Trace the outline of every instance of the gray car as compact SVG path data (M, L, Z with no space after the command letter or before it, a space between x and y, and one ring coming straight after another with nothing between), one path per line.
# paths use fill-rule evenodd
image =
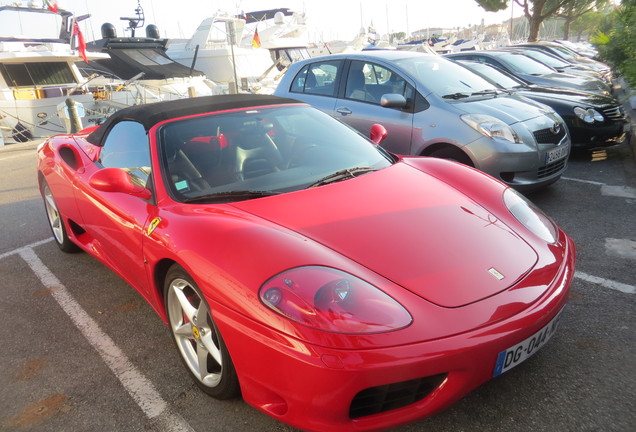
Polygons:
M475 51L448 54L444 56L456 60L470 60L490 64L511 74L527 83L547 87L564 88L606 95L611 94L611 88L604 80L574 75L567 73L560 72L521 53L508 50L501 50Z
M565 170L570 148L570 139L565 125L560 117L550 108L521 97L515 97L496 89L491 83L462 67L440 56L398 51L371 51L314 58L292 64L274 94L302 100L328 113L367 135L374 123L381 123L388 130L388 136L382 143L383 147L395 154L439 157L455 160L474 167L520 190L530 190L545 186L557 180Z

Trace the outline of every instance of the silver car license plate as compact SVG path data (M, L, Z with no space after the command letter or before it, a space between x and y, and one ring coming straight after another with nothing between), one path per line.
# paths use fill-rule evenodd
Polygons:
M546 151L545 163L548 164L557 161L566 157L567 157L568 153L568 149L567 145L559 148L551 150L547 152Z

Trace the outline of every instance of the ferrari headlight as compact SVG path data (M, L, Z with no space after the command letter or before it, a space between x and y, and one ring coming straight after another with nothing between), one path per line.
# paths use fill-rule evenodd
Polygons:
M460 117L461 119L475 130L490 138L503 140L515 143L520 143L521 140L517 133L508 125L504 122L492 116L483 114L465 114Z
M602 114L595 110L591 108L586 109L579 107L575 107L574 110L575 115L587 123L592 123L595 121L599 122L603 122L604 118Z
M547 242L552 244L556 243L558 236L557 228L550 218L546 216L543 212L519 193L511 188L509 188L504 191L503 197L505 205L515 218L530 231L537 236Z
M263 304L278 313L294 321L316 329L337 333L362 334L386 332L404 328L412 322L412 317L404 307L395 300L374 286L350 274L331 268L319 266L306 266L288 270L271 278L260 288L259 295Z

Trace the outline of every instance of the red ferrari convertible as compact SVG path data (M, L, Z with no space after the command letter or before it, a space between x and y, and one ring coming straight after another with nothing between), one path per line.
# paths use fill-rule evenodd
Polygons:
M532 204L514 190L469 167L441 159L397 157L377 146L385 135L381 126L374 126L370 140L318 110L294 100L268 96L234 95L196 98L128 108L115 113L102 125L75 134L52 137L39 147L38 179L55 242L64 251L84 250L112 269L143 295L167 324L186 368L202 390L219 399L238 396L270 416L306 431L379 430L414 421L442 410L485 381L515 367L545 345L557 329L574 271L576 249L570 238Z

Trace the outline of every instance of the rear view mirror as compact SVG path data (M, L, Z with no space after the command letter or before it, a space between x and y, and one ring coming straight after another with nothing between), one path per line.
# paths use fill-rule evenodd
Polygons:
M149 199L152 195L149 189L135 184L132 181L129 174L124 170L120 168L111 168L102 169L94 173L89 180L89 185L97 190L105 192L117 192L132 195L144 199Z
M386 129L383 125L377 123L372 125L370 132L370 139L377 145L379 145L388 135L388 133Z

